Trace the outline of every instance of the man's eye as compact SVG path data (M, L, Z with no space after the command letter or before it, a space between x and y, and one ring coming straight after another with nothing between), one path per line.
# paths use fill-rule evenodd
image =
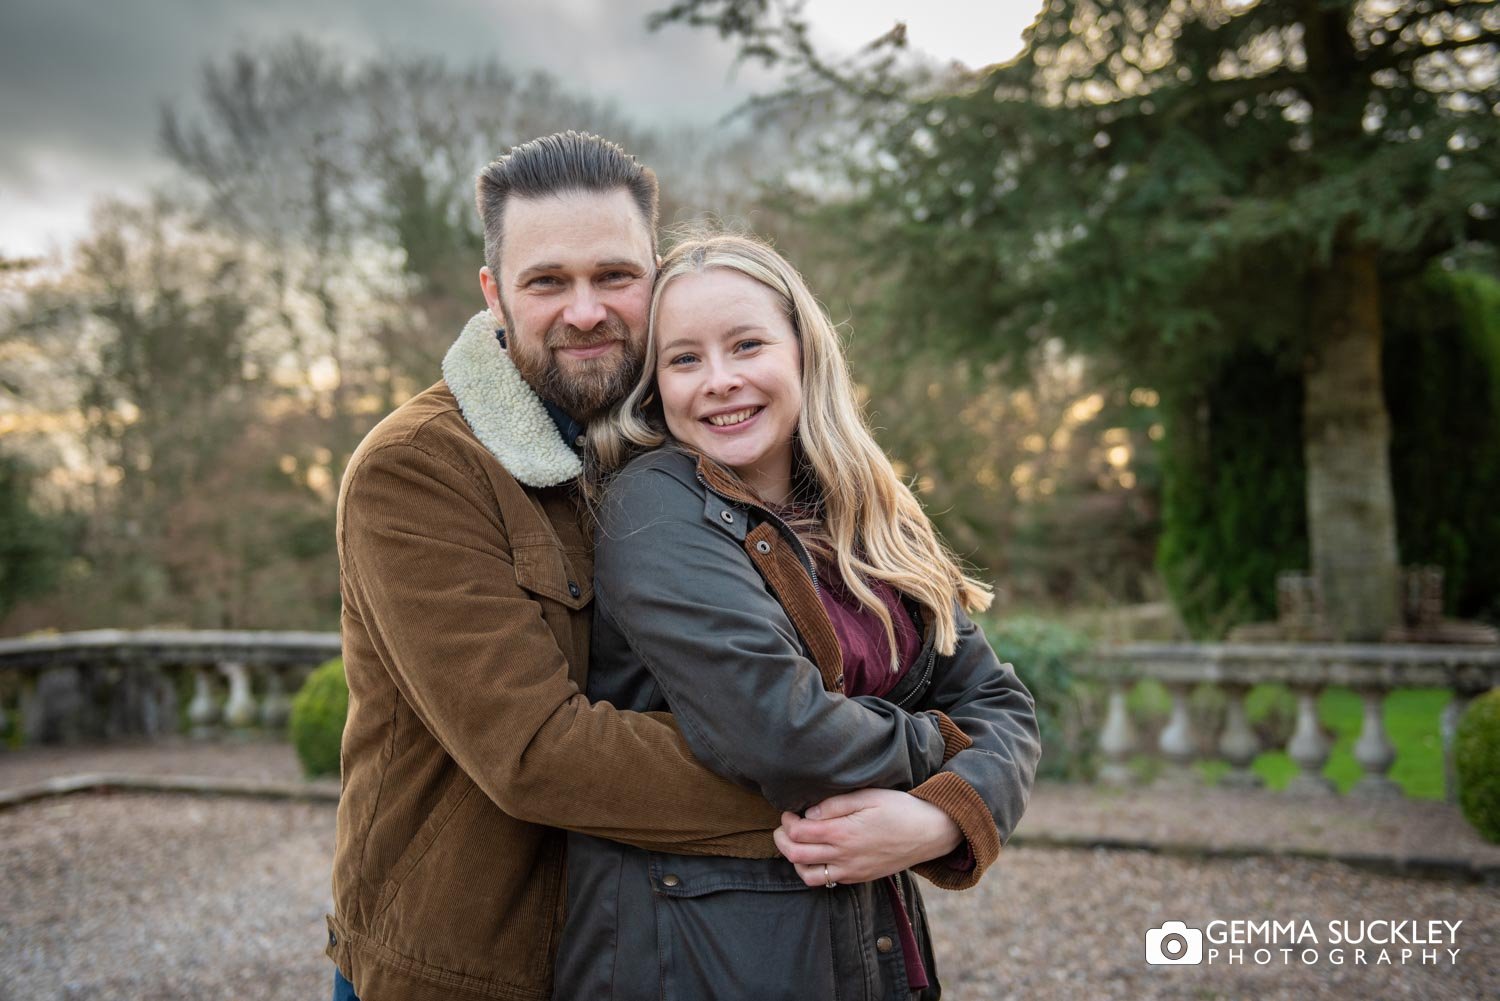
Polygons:
M527 287L532 288L555 288L561 284L561 280L554 276L537 276L527 282Z
M622 284L632 280L636 277L629 272L621 271L614 271L604 274L600 279L603 283L610 284Z

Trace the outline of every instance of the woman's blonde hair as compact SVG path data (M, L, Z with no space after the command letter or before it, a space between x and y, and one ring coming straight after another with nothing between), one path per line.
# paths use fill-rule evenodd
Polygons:
M759 239L731 234L712 234L678 242L662 263L652 297L643 375L623 400L589 427L589 480L592 495L636 453L663 445L670 439L655 391L655 349L658 315L665 290L679 277L720 268L739 272L775 292L801 344L803 408L797 431L798 463L802 481L812 479L821 516L816 530L797 533L826 560L835 563L850 593L883 623L891 646L893 668L898 667L895 628L886 607L866 584L869 579L885 581L929 610L935 618L937 651L950 655L956 647L955 599L968 611L987 609L993 597L989 586L969 575L939 539L922 508L875 441L863 417L837 331L799 274L781 255Z

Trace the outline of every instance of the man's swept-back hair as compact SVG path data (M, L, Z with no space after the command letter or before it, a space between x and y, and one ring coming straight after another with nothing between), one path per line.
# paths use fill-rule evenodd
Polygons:
M477 178L477 207L484 229L484 260L493 272L498 273L505 207L509 197L538 198L570 192L608 193L618 189L626 189L638 207L649 232L654 255L658 214L658 185L655 173L614 143L592 134L570 130L521 143L483 168Z
M837 331L797 270L769 245L753 237L712 232L677 243L661 264L650 307L646 363L638 383L606 416L591 423L587 434L590 489L596 499L606 491L608 480L631 456L670 442L655 379L659 314L665 290L684 276L723 271L741 274L771 290L801 344L803 405L796 434L798 472L813 486L808 500L820 511L820 523L797 533L809 548L837 566L852 595L882 622L890 642L894 670L898 645L889 611L866 582L885 581L926 608L934 619L938 652L951 655L957 643L956 605L973 612L990 606L992 589L969 572L938 537L921 505L876 442L862 412Z

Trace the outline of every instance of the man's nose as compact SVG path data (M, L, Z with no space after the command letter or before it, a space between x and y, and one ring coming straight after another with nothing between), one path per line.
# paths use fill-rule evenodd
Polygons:
M592 289L585 287L574 292L563 312L562 319L576 329L585 331L592 330L606 319L605 307Z

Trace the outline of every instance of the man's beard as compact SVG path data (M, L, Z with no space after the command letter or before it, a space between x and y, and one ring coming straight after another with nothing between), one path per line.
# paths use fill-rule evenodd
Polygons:
M507 340L510 357L523 377L543 399L554 404L578 421L587 422L614 404L632 388L640 374L645 346L631 337L623 321L611 312L594 330L585 332L569 324L559 323L548 330L538 347L519 334L509 310L505 310L508 334ZM555 352L560 349L597 346L608 341L620 341L621 351L616 355L608 355L595 359L574 361L572 373L564 371Z

